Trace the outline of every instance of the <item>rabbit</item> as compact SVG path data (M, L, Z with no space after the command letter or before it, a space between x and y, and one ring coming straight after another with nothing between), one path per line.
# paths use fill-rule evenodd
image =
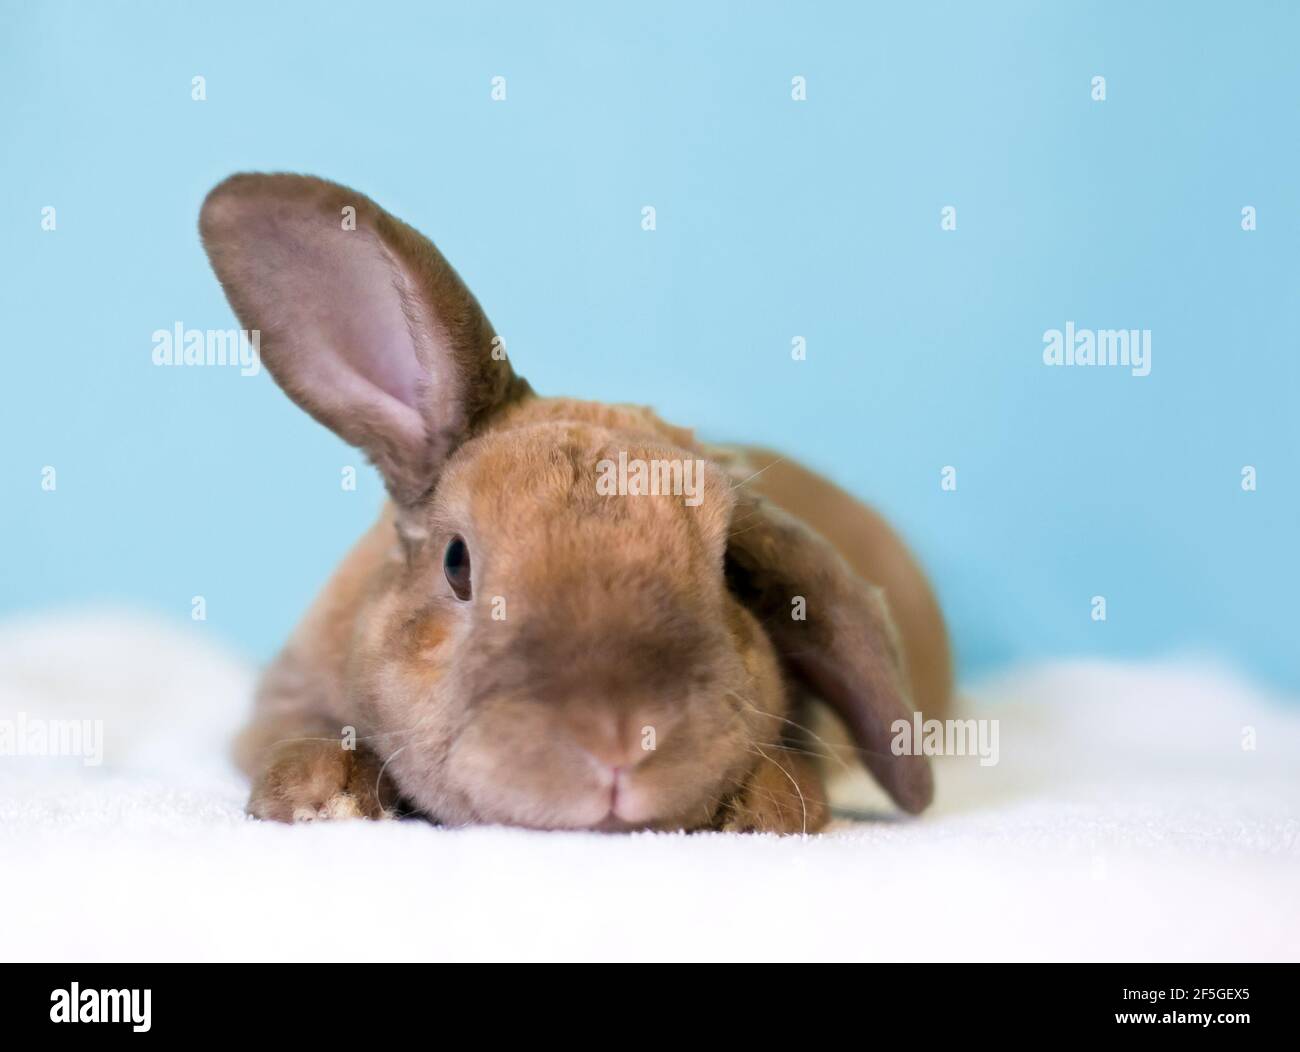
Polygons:
M260 682L251 720L234 745L237 762L252 781L249 815L284 822L419 815L445 825L494 824L553 830L722 830L806 834L823 828L830 816L817 740L808 730L810 704L823 701L842 719L869 771L904 812L920 813L932 800L929 760L890 749L894 721L942 714L951 692L951 664L943 617L918 563L880 517L823 478L763 450L709 446L645 408L540 396L518 375L481 307L431 241L353 189L304 175L243 173L217 184L202 204L198 228L212 267L243 326L259 332L262 362L291 400L370 458L389 494L378 521L348 554ZM676 493L598 492L598 465L625 462L696 465L696 501Z

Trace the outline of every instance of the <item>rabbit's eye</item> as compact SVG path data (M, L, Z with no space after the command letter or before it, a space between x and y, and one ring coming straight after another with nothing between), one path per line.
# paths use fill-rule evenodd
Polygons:
M456 536L449 542L444 555L444 571L447 580L457 598L466 602L471 597L471 564L468 548L463 538Z

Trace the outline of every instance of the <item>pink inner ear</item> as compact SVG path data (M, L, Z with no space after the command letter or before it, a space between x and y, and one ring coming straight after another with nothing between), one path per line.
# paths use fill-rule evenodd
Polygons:
M309 350L319 354L333 354L358 381L374 386L411 409L419 410L422 381L428 379L416 348L400 290L405 280L383 247L367 231L330 230L321 222L316 230L296 230L297 224L280 224L280 232L287 235L283 251L297 263L284 269L285 294L293 298L295 325L302 325L311 335Z
M418 408L420 383L422 372L402 307L401 299L392 279L375 269L362 269L353 285L341 274L335 280L339 287L328 308L329 318L321 324L339 335L339 351L356 372L384 391L408 406Z

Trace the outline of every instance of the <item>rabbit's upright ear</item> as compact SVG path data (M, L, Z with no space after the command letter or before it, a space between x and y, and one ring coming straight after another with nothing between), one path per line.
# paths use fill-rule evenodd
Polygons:
M214 269L243 327L259 331L261 357L279 384L300 407L371 457L397 503L410 506L430 490L445 459L490 411L528 392L527 384L515 376L486 316L456 273L429 240L361 194L325 180L290 174L239 174L226 179L208 194L200 214L200 234Z
M926 755L896 755L892 748L895 720L912 721L912 709L897 635L881 591L859 578L831 545L788 514L757 495L748 492L737 498L727 549L727 579L732 592L758 617L786 668L837 711L851 731L868 769L902 809L918 814L931 802L934 782Z

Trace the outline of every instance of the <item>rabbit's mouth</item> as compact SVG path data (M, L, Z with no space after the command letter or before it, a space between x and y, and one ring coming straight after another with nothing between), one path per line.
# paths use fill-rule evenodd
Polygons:
M627 833L647 829L647 825L643 823L636 823L627 821L618 817L615 813L611 812L601 821L589 827L592 831L606 833Z
M605 768L598 783L569 787L562 791L559 800L553 797L546 817L535 821L526 820L518 823L536 828L614 833L627 833L654 829L683 828L682 823L674 821L663 810L663 802L653 785L638 781L632 772L617 768Z
M593 761L591 765L596 769L597 785L579 791L571 818L576 818L575 827L600 832L621 833L653 828L655 816L653 794L635 781L634 773L628 767L612 766ZM593 813L601 816L594 819L590 817Z

